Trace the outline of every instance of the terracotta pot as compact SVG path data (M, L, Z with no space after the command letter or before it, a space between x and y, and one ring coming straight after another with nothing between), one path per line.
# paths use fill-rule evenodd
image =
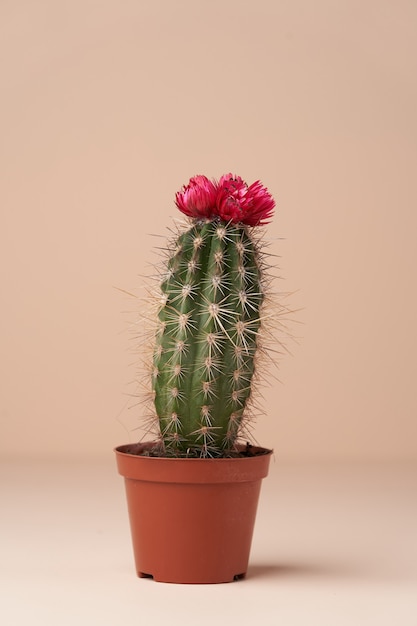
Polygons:
M115 449L119 473L124 476L137 575L141 577L151 577L158 582L187 583L215 583L228 582L241 578L246 574L262 478L267 476L272 451L261 448L251 448L257 456L213 459L185 458L166 458L141 456L136 453L154 445L150 444L122 445Z

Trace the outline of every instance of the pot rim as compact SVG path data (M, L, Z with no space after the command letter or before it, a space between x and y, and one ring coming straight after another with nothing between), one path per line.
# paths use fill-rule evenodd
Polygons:
M266 477L268 473L269 465L273 450L257 446L253 446L261 454L244 457L200 458L168 457L155 457L138 455L124 450L130 448L136 444L125 444L114 448L119 473L126 478L156 482L210 483L239 482L248 482ZM156 442L145 442L141 445L145 449L151 447ZM242 444L241 449L246 448Z
M145 450L150 448L159 442L155 441L147 441L145 442L127 444L122 444L113 448L114 452L133 457L137 457L155 460L162 459L173 462L184 461L188 462L193 461L201 462L224 461L235 461L244 460L252 458L256 458L260 456L269 455L273 453L273 449L251 444L251 448L255 454L248 456L232 457L194 457L157 456L148 456L127 450L130 448L135 448ZM246 446L242 444L236 444L236 450L241 451L246 450Z

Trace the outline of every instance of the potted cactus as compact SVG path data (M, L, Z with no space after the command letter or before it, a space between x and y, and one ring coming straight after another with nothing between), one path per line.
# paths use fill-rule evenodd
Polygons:
M249 186L239 177L229 174L216 181L197 175L176 194L176 206L187 218L187 224L180 229L169 251L159 279L159 297L150 380L155 430L151 441L120 446L116 450L118 468L125 481L137 574L163 582L194 583L228 582L243 577L246 573L261 481L267 474L272 451L251 444L247 430L254 387L259 377L258 355L263 349L262 340L266 317L263 306L269 284L259 228L270 220L275 204L267 189L258 181Z

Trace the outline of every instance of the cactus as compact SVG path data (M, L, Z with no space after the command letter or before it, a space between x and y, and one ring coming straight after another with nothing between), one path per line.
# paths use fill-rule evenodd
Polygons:
M161 295L152 372L153 399L158 420L160 437L166 454L208 457L229 454L244 431L247 409L257 371L256 354L259 349L259 333L262 321L261 310L265 295L264 267L261 247L255 231L272 216L274 200L259 181L248 187L240 178L229 174L217 181L209 181L205 176L195 176L176 196L177 207L191 219L184 231L179 233L165 266L161 284Z

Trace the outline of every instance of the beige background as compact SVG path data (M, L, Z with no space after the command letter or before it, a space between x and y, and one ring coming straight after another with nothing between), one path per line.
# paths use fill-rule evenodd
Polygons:
M114 445L139 437L140 406L132 408L134 345L126 327L138 302L113 289L113 285L140 294L156 240L149 233L164 234L176 213L173 193L196 172L216 177L231 170L251 182L260 177L278 200L277 216L268 229L273 253L281 255L282 290L297 291L291 301L294 308L305 307L292 330L303 339L289 346L295 356L282 360L279 375L284 384L265 392L267 416L257 424L256 435L262 444L273 446L281 459L408 459L417 457L416 344L416 272L417 5L413 0L381 1L176 0L110 1L3 0L0 4L1 124L0 166L1 186L1 456L30 455L37 457L107 456Z

